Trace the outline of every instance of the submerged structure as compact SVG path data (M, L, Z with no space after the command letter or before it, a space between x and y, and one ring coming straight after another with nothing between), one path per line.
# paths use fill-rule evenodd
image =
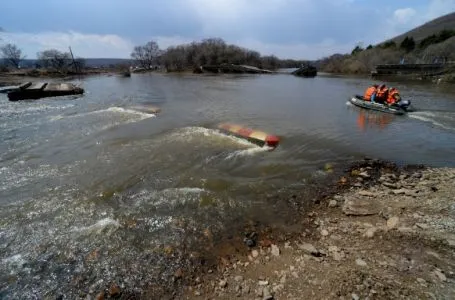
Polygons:
M36 83L28 82L21 85L15 89L11 89L8 93L8 98L10 101L14 101L32 99L38 99L42 98L59 96L72 95L78 95L84 93L84 89L80 88L73 84L69 83Z
M317 75L317 71L316 67L306 64L307 65L303 65L298 69L292 72L293 75L304 77L314 77Z

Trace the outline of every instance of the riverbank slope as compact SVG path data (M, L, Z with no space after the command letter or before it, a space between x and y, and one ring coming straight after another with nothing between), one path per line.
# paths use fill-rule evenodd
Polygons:
M198 277L192 286L187 287L186 299L388 299L412 298L417 299L455 299L455 216L454 191L455 169L422 169L376 168L365 164L357 168L352 168L348 175L341 177L338 182L340 191L324 200L302 215L300 234L291 236L270 231L269 235L261 234L257 247L251 248L248 254L232 255L221 258L218 269L206 276Z

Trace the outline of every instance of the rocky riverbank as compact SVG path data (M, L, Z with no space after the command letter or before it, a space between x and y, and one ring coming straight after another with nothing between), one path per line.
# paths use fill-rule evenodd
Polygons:
M246 239L245 251L232 251L220 255L218 264L199 276L195 276L186 284L184 298L189 299L396 299L404 298L421 299L455 299L455 202L454 191L455 169L398 168L393 165L365 162L354 166L343 176L337 179L337 192L323 195L321 200L315 198L315 206L303 213L296 235L272 230L265 231ZM176 272L177 280L184 275Z

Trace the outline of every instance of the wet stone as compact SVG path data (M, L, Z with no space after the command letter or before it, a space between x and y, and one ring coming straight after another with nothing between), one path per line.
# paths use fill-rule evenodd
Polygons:
M361 216L374 215L379 213L380 209L379 205L375 201L360 199L352 199L354 200L346 201L342 208L342 212L343 211L345 215L352 216Z

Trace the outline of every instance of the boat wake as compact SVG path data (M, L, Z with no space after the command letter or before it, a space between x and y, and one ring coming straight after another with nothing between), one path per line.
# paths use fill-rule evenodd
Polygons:
M450 124L455 125L455 113L451 112L440 112L436 114L437 113L426 111L421 111L417 112L410 112L408 113L408 117L425 122L430 123L434 126L437 127L448 130L455 130L455 127L448 125Z

